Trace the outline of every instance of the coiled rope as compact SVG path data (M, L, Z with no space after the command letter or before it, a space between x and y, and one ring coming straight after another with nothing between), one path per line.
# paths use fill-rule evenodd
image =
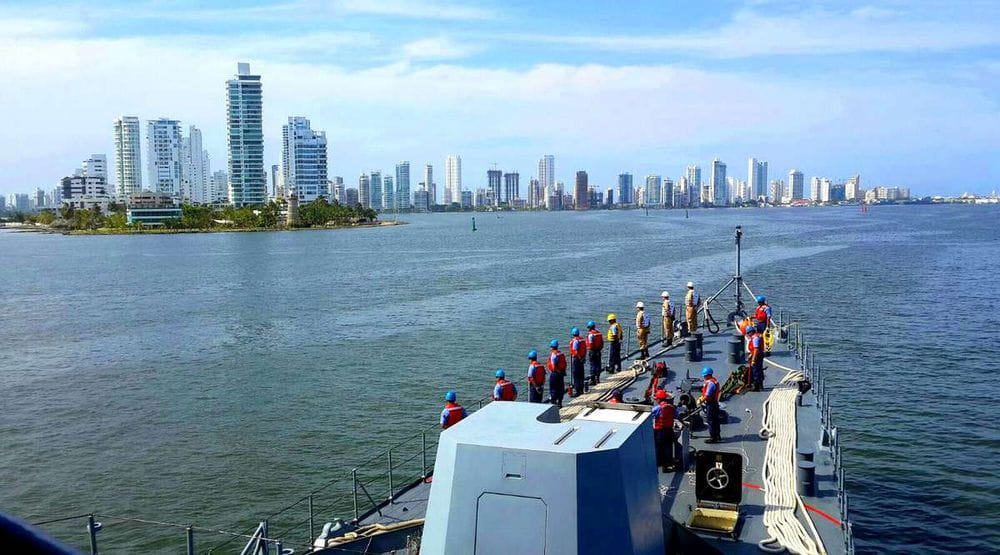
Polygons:
M763 476L765 499L764 521L769 537L759 542L758 547L765 552L778 553L785 550L798 555L827 555L822 541L797 492L795 464L796 432L796 401L798 394L797 388L788 386L806 378L802 372L784 367L769 361L772 365L789 371L763 404L762 428L759 435L768 439L764 461ZM800 511L809 527L808 533L796 515L796 510Z

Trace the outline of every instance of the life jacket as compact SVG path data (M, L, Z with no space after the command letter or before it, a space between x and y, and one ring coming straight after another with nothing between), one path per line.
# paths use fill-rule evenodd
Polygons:
M761 334L757 333L752 335L749 339L748 346L749 351L752 353L762 349L763 343L762 339Z
M664 401L660 401L652 411L653 423L653 429L655 430L672 429L674 423L675 411L675 407Z
M660 388L660 382L662 378L658 377L654 377L650 379L650 383L644 395L648 398L654 397L656 390Z
M594 351L598 351L602 350L603 346L603 335L600 331L596 329L589 330L587 339L588 345L588 349Z
M674 309L673 305L671 301L667 301L662 304L662 317L673 317L673 313Z
M558 350L553 350L548 361L547 367L549 371L565 374L566 370L566 359L563 353Z
M616 322L610 325L607 333L607 337L608 341L613 342L620 341L622 337L621 326Z
M448 402L442 414L442 425L445 430L456 424L466 417L466 413L465 408L456 403Z
M765 303L766 304L759 305L755 310L754 316L757 322L762 323L766 323L768 319L769 306Z
M713 376L709 376L705 378L702 390L702 397L704 397L707 402L719 402L720 388L717 379ZM710 386L713 390L710 395L709 391Z
M612 398L607 402L610 404L617 404L621 403L620 401L614 398Z
M738 328L741 334L746 335L747 328L754 325L752 319L748 317L742 320L738 324Z
M514 384L508 380L504 379L501 381L497 382L494 392L494 400L508 401L512 401L516 400L517 393ZM498 391L499 389L499 395L497 395Z
M583 359L586 355L587 345L585 340L579 337L574 337L570 343L570 353L573 358L579 359Z
M528 370L528 383L532 385L539 386L544 385L545 379L545 367L536 361L531 361Z

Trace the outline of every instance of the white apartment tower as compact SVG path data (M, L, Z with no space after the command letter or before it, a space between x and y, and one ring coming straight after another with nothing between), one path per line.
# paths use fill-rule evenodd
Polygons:
M211 171L209 153L203 149L201 130L194 126L190 126L188 136L182 139L181 157L182 183L182 197L196 204L209 204L214 202L217 194L212 190L214 186Z
M147 149L148 187L153 191L181 197L185 196L182 183L182 165L181 161L182 139L180 121L161 118L156 120L148 120L147 125Z
M125 197L142 190L141 165L141 136L139 118L132 116L121 116L114 121L115 166L116 180L116 196Z
M83 177L99 177L104 179L106 184L108 179L106 154L93 154L88 158L83 161L80 171Z
M461 203L462 178L461 157L457 155L450 155L446 158L445 165L445 175L446 179L445 192L445 204L457 203Z
M555 185L554 164L554 155L545 155L538 161L538 178L539 184L546 198L551 195Z
M394 209L398 211L405 211L410 209L411 196L410 189L410 165L409 161L402 161L396 165L395 172L395 204Z
M810 198L813 202L819 202L821 199L821 179L817 176L811 177Z
M803 173L794 168L789 171L788 180L788 201L799 200L803 198L804 188L804 178Z
M265 204L267 197L266 176L263 157L262 106L262 95L260 75L251 75L249 63L238 63L238 71L235 77L227 81L227 136L228 154L229 202L237 207Z
M747 181L748 187L748 193L743 200L758 200L762 197L767 196L768 174L767 165L767 161L761 161L751 157L748 161L748 177Z
M312 202L320 196L328 197L327 160L327 140L324 132L311 130L310 120L303 117L288 117L288 123L282 127L283 144L282 163L283 183L288 195L295 194L300 204Z

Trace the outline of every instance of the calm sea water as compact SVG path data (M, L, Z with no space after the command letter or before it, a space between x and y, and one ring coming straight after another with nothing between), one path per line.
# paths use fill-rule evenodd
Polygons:
M368 456L434 423L443 391L454 387L465 400L487 394L495 367L522 369L524 352L610 311L629 313L636 299L654 302L662 288L679 295L690 278L707 294L719 288L733 271L732 226L745 226L744 270L750 286L769 295L773 305L799 316L828 378L843 441L858 549L865 552L984 552L1000 544L1000 425L997 334L1000 329L1000 210L996 207L878 207L865 216L850 208L692 211L689 220L679 211L479 215L475 234L468 215L407 215L408 226L340 231L119 237L78 237L0 232L0 509L31 521L94 512L240 530ZM109 521L101 536L102 552L179 551L184 532ZM87 540L82 520L45 526L62 540L82 548ZM200 550L225 538L198 532Z

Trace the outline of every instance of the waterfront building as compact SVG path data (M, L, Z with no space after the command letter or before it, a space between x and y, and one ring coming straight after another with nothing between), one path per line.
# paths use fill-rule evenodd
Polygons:
M370 185L370 179L368 174L363 174L359 176L358 191L359 202L363 208L371 208Z
M784 196L784 182L780 180L772 180L770 183L770 188L768 194L768 200L773 204L778 204Z
M664 178L662 183L661 200L664 207L673 208L675 207L674 188L674 182L669 178Z
M702 195L702 187L701 170L699 166L695 165L688 165L686 169L685 177L687 181L687 186L685 189L688 201L686 205L689 206L696 202L703 202Z
M222 170L217 170L212 175L212 187L210 193L211 198L210 202L214 204L224 204L228 202L228 175L226 171Z
M845 200L850 201L857 201L862 199L863 197L860 187L860 175L853 175L845 184Z
M544 189L540 180L532 178L529 182L528 200L527 204L529 208L539 208L544 206Z
M727 205L728 195L726 176L726 164L715 158L712 162L709 187L707 198L708 202L717 207L723 206Z
M341 204L346 204L345 190L346 191L343 177L339 176L334 176L332 180L329 181L329 186L333 200Z
M464 209L473 209L473 196L472 191L466 190L462 190L460 194L461 202L461 207Z
M166 220L181 218L182 210L178 204L175 196L165 193L144 191L138 193L134 193L126 199L126 216L128 224L141 224L146 227L162 227Z
M575 179L573 200L575 210L588 210L590 205L588 192L589 186L589 180L587 172L582 170L576 172Z
M0 195L0 214L2 214L6 212L6 197L2 195Z
M767 195L768 175L767 162L758 160L752 157L748 161L747 195L743 196L743 200L759 200Z
M828 178L821 178L819 188L820 186L819 201L822 202L831 202L831 195L832 181Z
M514 206L515 202L520 199L519 186L519 172L508 172L503 175L504 182L505 202L510 206Z
M429 197L429 192L424 188L422 187L414 193L414 202L413 211L422 213L430 211L431 205Z
M381 210L387 212L396 210L394 177L391 175L387 175L382 178L382 187Z
M203 149L202 135L200 129L194 126L190 126L188 136L182 138L181 147L181 180L182 188L180 196L196 204L204 204L213 202L212 193L210 158L208 152Z
M132 116L120 116L114 122L115 166L117 191L115 195L122 197L142 190L141 163L141 138L139 118Z
M16 212L29 212L31 208L30 205L30 195L23 193L17 193L13 195L13 201L11 204Z
M369 201L369 207L378 210L382 208L381 204L382 200L382 177L380 171L372 171L369 175L369 191L368 195Z
M545 155L538 161L538 179L544 197L547 197L554 188L555 184L554 163L554 155ZM548 204L547 200L543 198L543 202L536 205L544 204Z
M60 182L62 203L75 209L85 209L92 210L96 208L106 213L112 199L108 193L105 178L97 176L93 177L78 175L61 178ZM31 199L28 195L24 195L27 205L22 209L19 201L17 211L28 211ZM44 206L44 191L41 198ZM39 199L35 199L36 205Z
M436 184L433 179L433 168L431 164L426 164L425 169L423 187L428 193L429 206L432 207L437 204L437 189Z
M410 186L410 165L409 161L402 161L395 166L395 209L398 211L406 211L410 210L410 201L411 197Z
M821 198L821 178L817 176L811 177L810 188L810 199L814 202L820 202Z
M493 168L487 171L487 193L493 206L499 206L501 198L502 180L503 171L496 169L495 164Z
M794 168L789 171L788 182L788 193L787 197L789 202L802 199L804 191L804 178L803 173Z
M271 181L270 198L275 199L283 197L283 193L279 189L279 180L281 179L280 175L284 175L279 164L272 164L270 173Z
M289 196L295 194L300 204L304 204L314 201L320 196L327 196L327 141L325 132L313 130L310 121L303 116L288 117L287 124L282 126L282 170L284 186Z
M831 184L829 187L829 202L836 203L842 202L846 200L846 184L842 183L838 183L836 184Z
M182 185L181 156L182 135L179 121L163 118L147 121L147 149L148 187L154 191L179 196L184 194Z
M88 177L103 177L107 185L108 181L108 176L106 155L102 154L93 154L83 161L79 170L79 174Z
M614 203L614 188L607 188L604 193L604 204L606 208L611 208Z
M445 175L446 179L444 204L461 203L462 178L461 157L457 155L450 155L446 157L445 166Z
M619 204L624 206L633 204L635 203L633 181L633 175L629 172L618 174L618 191L617 195Z
M251 74L249 64L240 62L238 66L237 76L227 81L227 140L228 152L229 202L238 207L264 204L266 200L266 175L264 169L262 117L262 89L260 76Z
M346 188L344 198L344 205L354 207L360 204L360 198L359 189L353 188Z
M651 175L647 175L645 179L644 196L644 202L645 206L650 206L657 207L661 206L663 202L662 197L662 176L653 174Z

